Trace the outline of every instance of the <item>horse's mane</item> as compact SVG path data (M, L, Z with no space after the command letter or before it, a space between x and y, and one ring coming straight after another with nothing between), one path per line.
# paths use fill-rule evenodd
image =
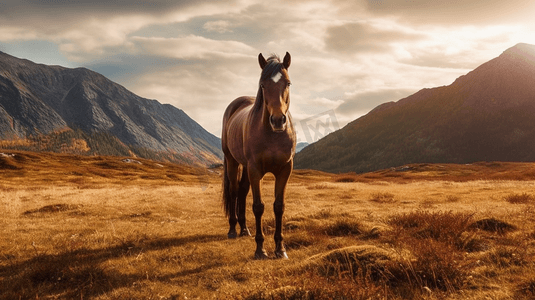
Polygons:
M267 64L262 71L260 78L260 82L267 80L271 78L281 71L283 67L283 64L280 59L276 54L272 54L267 60ZM256 100L253 107L253 111L261 111L263 107L263 95L262 90L259 84Z

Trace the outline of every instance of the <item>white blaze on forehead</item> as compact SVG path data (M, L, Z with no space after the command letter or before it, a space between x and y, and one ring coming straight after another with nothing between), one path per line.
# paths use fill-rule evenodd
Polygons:
M271 77L272 81L276 83L281 79L282 75L279 71L278 73Z

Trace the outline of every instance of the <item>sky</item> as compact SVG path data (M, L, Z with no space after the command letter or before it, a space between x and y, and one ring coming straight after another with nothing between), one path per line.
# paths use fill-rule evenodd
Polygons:
M0 51L40 63L70 67L85 67L102 74L140 96L178 107L216 136L220 137L222 116L227 105L235 98L245 95L256 96L260 72L257 57L260 52L266 57L275 52L282 57L288 51L292 57L289 73L292 82L290 110L300 142L312 142L358 118L382 103L402 99L421 89L449 85L457 78L520 42L535 44L535 1L517 0L452 0L448 1L398 0L295 0L249 1L158 0L138 1L116 0L5 0L0 3Z

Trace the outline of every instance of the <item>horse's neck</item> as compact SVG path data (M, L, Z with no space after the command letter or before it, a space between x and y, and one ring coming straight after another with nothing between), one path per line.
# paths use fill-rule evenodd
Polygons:
M256 120L262 120L262 124L265 129L268 130L270 129L269 118L269 113L266 108L264 104L263 94L261 88L259 88L256 98L250 113L251 113L251 121L256 122L258 121Z
M259 87L252 110L256 112L261 111L264 109L264 101L263 96L262 89Z

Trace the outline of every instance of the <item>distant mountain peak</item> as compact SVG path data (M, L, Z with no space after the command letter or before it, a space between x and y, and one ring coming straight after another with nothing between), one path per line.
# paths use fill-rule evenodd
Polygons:
M513 51L518 51L526 53L530 53L530 55L535 55L535 45L530 44L526 43L519 43L511 47L504 51L504 53L510 52Z
M535 62L535 45L533 45L525 43L519 43L514 46L504 51L500 56L500 58L510 58L518 60L522 60L526 61Z
M342 129L334 132L302 150L295 157L295 167L313 169L332 172L364 172L400 166L412 163L468 163L480 161L535 161L535 90L535 45L522 43L509 48L499 56L481 65L467 74L460 77L451 85L421 90L414 94L398 101L382 104L364 116L351 122Z

